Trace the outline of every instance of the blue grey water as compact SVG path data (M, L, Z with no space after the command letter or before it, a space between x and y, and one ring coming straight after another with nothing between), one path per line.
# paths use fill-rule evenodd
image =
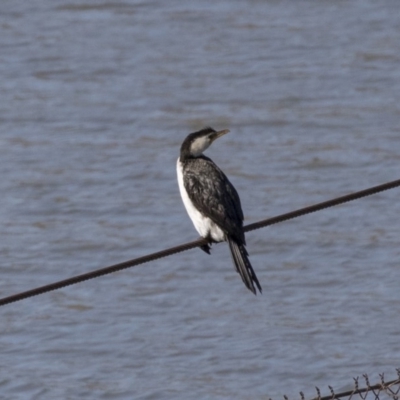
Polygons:
M261 1L103 1L99 0L33 1L4 0L0 2L0 297L9 295L196 239L197 235L181 203L176 181L175 162L185 135L206 125L232 131L206 152L229 176L241 195L246 224L399 178L400 144L400 24L398 0L304 1L279 0ZM368 373L373 384L382 372L391 380L400 364L400 275L399 194L398 189L247 234L248 251L265 292L255 298L244 286L234 269L226 244L214 246L211 257L197 249L0 308L0 399L234 399L298 397L299 391L312 398L318 385L326 395L330 384L337 390L352 388L353 377Z

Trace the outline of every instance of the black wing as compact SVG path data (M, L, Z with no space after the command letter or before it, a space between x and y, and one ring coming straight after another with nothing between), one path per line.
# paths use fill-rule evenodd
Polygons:
M212 160L205 156L201 156L196 158L185 161L184 170L184 184L190 199L198 210L214 222L227 234L232 236L239 243L245 244L243 228L243 214L239 197L237 192L224 173L216 166Z

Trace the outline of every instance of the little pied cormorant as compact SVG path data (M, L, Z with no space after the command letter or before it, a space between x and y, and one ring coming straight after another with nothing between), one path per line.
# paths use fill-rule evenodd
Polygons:
M209 243L201 247L206 252L210 254L210 243L215 242L228 241L232 257L237 271L240 275L246 287L256 295L255 284L261 294L262 289L248 258L248 254L245 245L245 237L243 227L243 214L240 199L236 190L221 169L209 158L203 155L204 151L218 138L226 134L229 130L216 131L209 126L199 131L189 134L183 142L180 151L180 156L177 161L177 173L180 192L185 207L197 231L202 237L207 239Z

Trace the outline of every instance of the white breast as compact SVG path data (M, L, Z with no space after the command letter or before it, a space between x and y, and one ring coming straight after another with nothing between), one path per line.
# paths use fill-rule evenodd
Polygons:
M223 231L209 218L202 215L195 207L189 198L189 197L184 186L183 175L183 170L182 165L178 157L177 164L177 175L179 188L182 199L187 212L193 223L197 231L202 237L206 237L210 235L216 242L225 241L225 235Z

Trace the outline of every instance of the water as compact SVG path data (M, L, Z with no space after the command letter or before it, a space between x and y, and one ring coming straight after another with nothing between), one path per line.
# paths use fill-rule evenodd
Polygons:
M247 223L399 178L400 130L400 30L397 1L356 0L352 2L290 1L97 2L99 1L3 1L0 5L0 156L1 296L6 296L198 238L180 200L174 170L179 147L186 134L207 125L232 131L206 153L226 171L240 194ZM400 311L398 225L399 206L397 190L247 234L248 251L265 293L256 297L246 290L232 265L226 244L215 246L210 257L198 249L1 308L1 399L87 398L92 399L227 399L296 397L301 389L307 397L315 396L314 386L349 389L353 377L368 373L373 384L383 371L390 380L399 364Z

